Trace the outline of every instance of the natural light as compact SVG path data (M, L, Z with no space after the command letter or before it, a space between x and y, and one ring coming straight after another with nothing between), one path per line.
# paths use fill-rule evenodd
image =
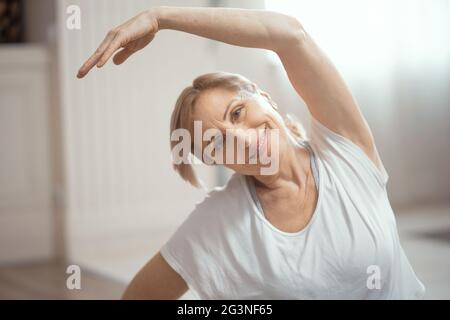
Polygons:
M375 72L388 70L397 67L414 68L440 66L447 60L450 53L450 43L444 39L449 25L448 18L450 10L450 1L442 0L425 1L419 0L398 0L394 1L384 0L343 0L339 1L321 0L287 0L283 1L271 0L266 0L266 9L291 14L299 18L303 25L335 63L346 70L362 70Z

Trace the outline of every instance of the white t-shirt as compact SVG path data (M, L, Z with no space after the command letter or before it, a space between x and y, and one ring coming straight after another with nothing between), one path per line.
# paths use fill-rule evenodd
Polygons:
M416 276L400 244L394 214L390 205L386 189L388 175L382 164L380 171L359 147L348 139L335 133L311 117L310 140L305 142L309 147L318 193L317 205L309 224L299 232L291 233L280 231L265 218L248 178L237 173L232 176L225 187L213 189L194 209L161 250L162 255L168 263L186 282L197 298L204 299L415 299L424 297L425 288Z

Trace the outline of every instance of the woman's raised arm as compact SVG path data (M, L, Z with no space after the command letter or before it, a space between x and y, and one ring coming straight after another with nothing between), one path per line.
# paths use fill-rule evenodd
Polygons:
M238 46L268 49L277 53L286 71L292 85L305 102L311 114L324 125L335 132L349 139L360 147L378 167L380 162L371 131L348 87L332 62L314 41L299 21L294 17L271 11L227 8L170 8L163 8L159 11L158 18L160 29L172 29L186 32ZM352 54L351 47L348 54Z
M379 160L371 132L356 102L341 76L331 61L318 46L296 18L273 11L230 8L154 7L140 14L110 31L94 54L89 58L79 70L78 77L83 78L94 65L101 67L114 55L113 61L117 64L123 63L130 55L146 46L159 30L168 29L181 31L238 46L268 49L277 53L283 64L292 85L305 102L312 115L324 125L335 132L351 140L361 148L378 166Z
M91 57L83 64L78 73L79 78L84 77L93 66L101 67L108 61L115 52L122 48L114 57L115 64L121 64L133 53L145 47L154 37L159 30L168 29L182 31L237 46L260 48L276 51L282 49L281 47L290 43L291 38L296 36L298 25L295 19L279 13L262 10L257 10L225 8L169 7L155 7L139 14L121 25L110 30L103 41Z

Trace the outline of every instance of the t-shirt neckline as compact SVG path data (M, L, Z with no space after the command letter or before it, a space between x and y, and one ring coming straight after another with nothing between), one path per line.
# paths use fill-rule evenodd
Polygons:
M260 204L259 207L255 201L256 199L259 204L259 199L257 198L254 200L252 196L250 188L253 187L253 181L249 181L250 178L244 175L241 175L241 182L243 185L247 198L257 217L262 220L264 224L277 233L289 237L293 237L302 235L310 229L313 223L316 219L320 209L323 195L322 189L323 182L322 175L322 171L317 161L317 157L315 153L312 149L307 140L303 140L307 145L310 155L312 169L316 171L317 175L315 178L315 184L318 185L318 199L312 216L306 226L300 230L295 232L289 232L283 231L274 226L265 216L262 210L262 206ZM302 145L301 143L298 144Z

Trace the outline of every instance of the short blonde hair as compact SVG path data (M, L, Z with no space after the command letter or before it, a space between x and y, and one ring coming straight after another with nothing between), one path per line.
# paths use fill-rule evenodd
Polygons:
M227 72L214 72L201 75L194 79L192 84L184 89L179 96L177 100L171 116L170 129L170 135L174 130L181 129L185 129L192 132L192 114L196 100L202 92L208 89L219 88L227 89L238 92L243 90L252 93L258 93L260 90L257 85L248 79L241 75ZM183 162L179 164L172 163L174 170L186 181L196 187L201 187L201 184L195 173L191 164ZM287 115L285 119L285 125L296 138L305 138L305 131L302 125L291 116ZM171 151L176 146L177 142L170 140ZM191 140L191 154L193 154L193 143ZM276 104L272 101L269 102L276 108Z

